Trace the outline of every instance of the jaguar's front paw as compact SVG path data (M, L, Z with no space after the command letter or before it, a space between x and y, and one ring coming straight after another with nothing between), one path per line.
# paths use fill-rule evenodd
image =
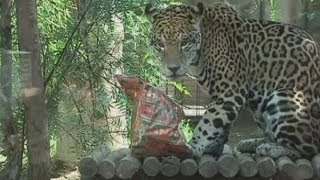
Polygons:
M228 137L225 133L221 132L220 133L214 136L206 136L194 135L196 136L192 138L188 144L188 146L192 151L194 156L196 157L200 157L204 154L207 154L217 158L218 157L222 154L224 148L224 144L226 143L228 139L226 138ZM206 133L208 132L206 131L205 131Z
M268 156L275 159L280 157L283 156L287 156L292 159L294 159L301 158L300 154L297 153L281 145L274 143L262 143L256 150L256 154L262 156Z
M204 152L204 154L207 154L217 158L218 157L222 154L224 148L224 144L222 142L221 144L215 143L211 143L213 144L209 144L206 148Z
M208 154L212 156L217 158L218 157L222 154L224 149L224 145L226 141L224 136L219 136L217 137L206 146L204 150L204 154Z
M202 155L207 154L217 158L218 157L222 154L224 148L224 144L222 143L213 143L206 146L199 146L192 144L187 144L187 147L191 150L194 157L196 158L200 158ZM203 148L204 147L206 148Z
M262 144L267 142L268 141L264 138L259 138L255 139L250 139L240 140L237 146L237 150L242 153L255 153L258 146Z

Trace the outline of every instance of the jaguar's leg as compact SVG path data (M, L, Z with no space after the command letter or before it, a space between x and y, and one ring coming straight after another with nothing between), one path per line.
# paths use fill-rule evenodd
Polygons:
M317 129L312 127L311 119L310 114L308 109L309 105L302 91L297 92L292 90L284 89L277 91L273 92L266 100L266 104L265 111L261 113L265 123L265 132L273 143L266 143L262 144L257 148L256 153L260 155L264 155L276 158L280 156L289 156L294 158L304 154L305 156L317 153L317 149L316 145L313 140L313 134L316 133Z
M229 131L233 122L237 117L242 106L243 106L244 100L241 96L234 96L236 97L222 98L217 98L214 103L210 103L209 107L198 124L196 128L192 138L189 143L194 153L194 156L199 157L204 154L209 154L215 157L218 157L222 153L224 145L228 140Z
M300 157L300 155L296 152L290 149L285 146L277 144L278 143L274 143L268 142L270 143L264 143L260 145L256 148L256 154L259 155L264 156L268 156L275 159L280 157L283 156L287 156L292 159L296 159Z
M237 146L237 150L243 153L255 153L258 146L262 145L261 144L269 142L270 141L266 138L258 138L256 139L245 139L240 141Z

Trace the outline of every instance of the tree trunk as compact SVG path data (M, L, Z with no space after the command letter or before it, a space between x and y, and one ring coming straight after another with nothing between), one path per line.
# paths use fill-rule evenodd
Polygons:
M7 156L6 163L5 167L1 173L0 179L17 180L19 179L21 166L22 147L20 142L21 138L17 133L17 128L15 122L13 121L12 106L12 101L11 103L12 95L12 57L10 51L12 48L12 38L11 21L12 0L3 0L0 4L1 19L0 21L1 43L0 48L2 49L1 54L0 84L0 105L2 109L0 113L0 121L2 122L3 136L3 142L5 154Z
M43 77L41 72L40 63L40 46L39 31L37 19L36 4L36 0L15 0L17 11L17 20L18 34L19 48L22 53L21 56L21 60L23 67L28 67L28 69L23 69L25 74L22 74L23 97L25 108L25 113L27 132L27 141L29 169L28 179L37 180L50 180L49 173L50 166L48 124L46 114Z
M303 9L303 5L301 1L297 0L281 0L280 4L280 8L282 13L282 21L287 23L296 25L300 25L299 18L300 13L302 13Z
M109 110L108 117L109 117L107 126L108 125L111 130L110 134L109 132L110 140L108 143L108 146L113 150L119 149L122 148L127 148L128 146L128 141L126 137L127 123L127 121L124 114L120 109L116 102L116 98L113 98L114 96L112 88L114 88L109 82L105 81L104 82L105 87L110 94L112 98L110 100L111 106ZM120 14L116 14L118 15L113 15L112 19L114 23L115 31L114 29L115 35L114 34L115 39L112 43L112 47L113 49L112 53L115 58L119 59L122 57L123 51L123 45L122 41L124 38L124 27L123 23L121 19L122 15ZM114 74L119 74L123 73L123 67L118 67L120 68L115 69ZM116 83L114 79L109 80L114 83ZM118 123L113 123L116 122Z
M260 3L260 19L263 20L270 20L271 18L271 1L269 0L262 0Z

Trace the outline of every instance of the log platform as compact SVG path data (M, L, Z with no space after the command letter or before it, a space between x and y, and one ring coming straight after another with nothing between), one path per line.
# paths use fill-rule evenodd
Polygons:
M181 159L175 156L157 157L150 156L143 159L138 159L132 156L129 149L119 149L111 152L105 145L100 145L88 156L83 158L80 162L79 169L82 180L103 180L107 179L116 180L124 179L139 180L159 180L165 179L174 180L209 179L222 180L226 179L241 180L249 179L254 180L270 179L277 180L285 179L286 180L301 180L305 179L316 180L320 180L320 154L314 156L311 160L303 159L292 160L287 157L281 157L277 159L273 159L269 157L259 157L233 150L227 145L225 145L223 153L219 158L214 158L208 155L205 155L198 159L189 158Z

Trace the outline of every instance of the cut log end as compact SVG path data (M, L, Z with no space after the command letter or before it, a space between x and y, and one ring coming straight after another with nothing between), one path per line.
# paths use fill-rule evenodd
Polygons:
M180 159L174 156L170 156L168 157L164 157L162 160L161 167L161 171L163 175L168 177L172 177L178 174L180 169Z
M102 161L100 165L99 166L97 174L98 172L98 174L106 179L110 179L114 177L115 173L115 164L113 162L107 161Z
M110 152L110 150L106 145L102 144L98 146L97 146L93 152L88 156L82 159L79 163L79 171L81 175L88 176L95 176L98 171L98 167L101 162Z
M311 179L313 177L314 173L313 168L310 161L309 161L305 159L297 159L299 160L295 160L297 161L295 162L298 169L297 174L297 178L302 179Z
M132 178L134 174L138 171L141 165L139 160L134 157L131 156L131 154L128 154L128 155L119 161L118 167L116 169L116 173L119 178L124 179L128 179Z
M205 155L201 157L199 162L198 165L198 170L200 175L206 178L210 178L215 176L216 175L218 171L218 167L219 167L217 162L212 156L208 155Z
M97 163L93 158L89 157L86 157L82 159L79 164L79 171L81 175L86 176L94 176L97 172L98 168L98 164Z
M240 168L240 172L239 172L242 177L253 177L257 175L258 171L257 163L256 162L249 154L243 153L244 154L239 154L238 157Z
M190 158L188 159L186 159L182 161L180 167L181 165L180 170L181 174L185 176L194 176L192 175L196 174L197 170L197 164L195 160Z
M297 167L295 163L293 163L291 159L285 156L284 157L280 157L276 162L280 173L282 173L284 175L288 175L294 177L296 176L297 168Z
M152 157L146 157L143 162L142 168L143 170L146 174L147 175L153 177L159 174L161 168L161 164L159 160L157 159L159 158L154 157L150 156Z
M219 158L218 162L219 166L219 173L223 176L228 178L235 177L239 171L239 169L240 169L238 160L232 155L230 154L224 154Z
M314 169L315 176L319 179L320 179L320 154L317 155L313 157L311 163L312 161L312 165Z
M257 157L256 159L258 170L260 176L266 178L274 176L276 173L276 165L272 158L268 157Z
M126 148L124 148L112 152L103 160L102 161L99 166L97 174L98 174L106 179L110 179L114 177L116 168L119 161L123 158L130 153L130 150Z

